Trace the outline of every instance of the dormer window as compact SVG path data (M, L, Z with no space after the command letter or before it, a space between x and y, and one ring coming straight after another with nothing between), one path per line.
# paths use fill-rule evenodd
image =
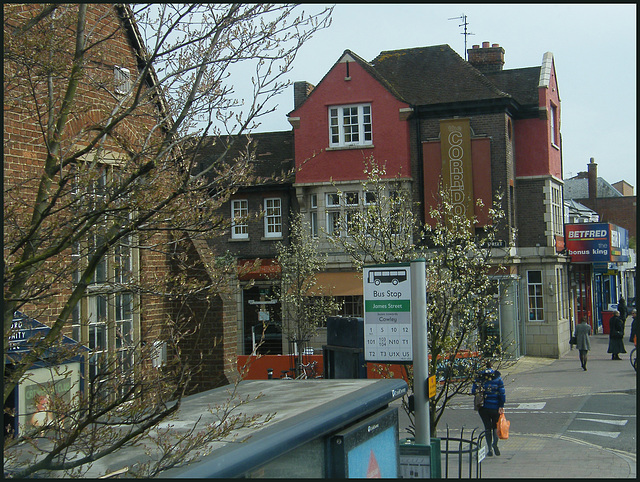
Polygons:
M372 129L371 104L357 104L355 105L329 107L329 125L330 147L339 147L365 145L372 145Z

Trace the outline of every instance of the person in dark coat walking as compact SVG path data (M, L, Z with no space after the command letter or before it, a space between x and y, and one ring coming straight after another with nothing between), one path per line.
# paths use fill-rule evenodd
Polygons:
M500 372L491 368L491 362L487 362L487 368L481 372L472 387L472 394L475 394L477 390L484 390L484 402L478 411L483 423L485 430L485 436L488 448L487 456L492 456L494 452L499 456L500 452L498 446L497 423L500 414L504 412L504 405L506 398L504 384Z
M626 353L623 340L624 334L624 325L619 312L616 310L610 320L609 344L607 352L612 354L612 360L620 360L619 353Z
M592 330L585 317L583 317L580 323L575 327L576 346L579 351L579 357L583 371L587 371L587 356L590 349L590 337Z
M621 296L618 303L617 308L618 312L619 310L620 317L623 323L623 328L625 324L628 314L628 310L624 297Z

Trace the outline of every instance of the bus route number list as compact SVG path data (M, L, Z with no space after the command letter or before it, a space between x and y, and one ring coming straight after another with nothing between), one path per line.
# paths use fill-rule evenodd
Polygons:
M412 362L412 330L410 265L392 266L383 265L364 269L363 275L365 310L364 318L365 356L365 361L394 362Z

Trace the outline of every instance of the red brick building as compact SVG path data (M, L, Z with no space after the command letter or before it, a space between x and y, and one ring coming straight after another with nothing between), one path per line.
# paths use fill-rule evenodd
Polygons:
M513 354L559 356L569 348L570 302L566 256L560 253L564 249L560 120L560 98L552 53L545 53L539 66L508 70L504 69L504 48L487 42L468 50L468 63L446 45L380 52L370 63L347 49L315 87L303 81L295 86L294 110L288 114L295 134L296 192L300 208L312 223L331 233L337 220L349 209L361 209L366 201L359 182L364 179L363 160L371 156L386 164L388 177L401 176L414 193L414 200L422 205L419 216L428 223L427 213L437 196L437 186L441 179L451 194L460 198L460 208L477 216L481 224L487 222L486 209L475 208L475 200L481 198L488 207L496 190L502 192L507 224L501 231L502 254L509 253L509 274L495 277L500 315L499 329L504 342L513 346ZM328 244L323 245L329 255L332 283L339 286L337 276L356 278L347 259ZM336 197L336 185L345 199Z
M156 361L160 366L166 359L162 346L167 340L170 323L188 320L193 333L180 343L184 360L192 366L202 363L206 370L194 375L192 389L201 390L227 383L235 371L236 333L234 304L222 295L198 299L172 298L167 280L180 273L188 278L211 280L209 253L206 246L185 236L178 243L169 232L158 231L148 235L134 232L110 248L98 266L89 287L73 312L72 323L65 327L65 333L91 348L90 376L96 372L100 357L118 356L124 371L136 365L141 345L155 344L158 348ZM93 4L87 7L88 40L99 39L103 42L91 47L91 55L83 66L82 75L61 141L61 158L72 152L82 150L93 129L100 129L117 103L126 100L131 81L136 79L141 67L142 41L129 8L121 5ZM26 77L20 82L13 77L24 64L23 58L5 57L4 154L5 232L5 260L16 261L15 254L8 255L7 250L17 245L20 233L28 230L33 204L48 154L46 144L47 115L44 111L46 90L38 85L30 91ZM157 102L141 107L123 121L113 136L106 136L90 192L73 191L68 195L91 197L95 201L101 195L98 188L118 173L124 159L132 152L142 152L142 145L154 136L161 136L157 119L166 116L162 99L157 97ZM43 273L57 269L69 275L54 280L46 297L30 296L28 291L18 307L21 311L49 326L55 321L78 280L72 272L73 262L82 267L82 248L73 246L41 268ZM64 6L50 14L51 26L61 23L55 32L59 58L52 58L52 67L61 76L53 80L53 96L64 92L67 69L71 64L76 25L65 14L78 6ZM5 7L5 52L41 48L37 38L22 34L17 36L12 29L32 16L41 5L13 5ZM64 225L74 226L73 212L65 214L61 209L58 225L46 226L51 239L44 240L41 247L63 235ZM95 152L81 153L78 170L83 170L96 156ZM154 74L145 79L148 90L156 87ZM164 250L153 246L173 246L173 256ZM87 239L82 245L91 247L94 241ZM58 181L54 174L53 190ZM186 260L181 266L175 259ZM57 189L68 189L61 183ZM146 290L141 286L156 287Z

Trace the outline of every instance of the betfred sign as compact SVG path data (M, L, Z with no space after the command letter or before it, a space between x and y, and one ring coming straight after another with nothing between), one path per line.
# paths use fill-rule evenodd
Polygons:
M565 238L567 251L573 263L619 262L628 261L628 234L626 230L617 226L606 223L588 223L586 224L571 224L565 225Z

